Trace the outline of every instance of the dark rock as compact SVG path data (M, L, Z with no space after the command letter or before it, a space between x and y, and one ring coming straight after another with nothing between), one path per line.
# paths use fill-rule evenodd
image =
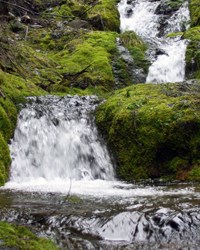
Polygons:
M126 10L126 16L129 17L133 14L133 9L131 7L127 7Z
M76 19L68 23L68 26L75 29L82 29L80 28L85 29L91 29L91 26L87 21L79 19Z
M101 15L97 14L98 15L93 15L95 16L91 17L89 21L90 23L95 29L100 30L104 30L104 25L102 21Z
M155 52L155 56L164 55L168 55L163 49L157 48L156 48Z
M132 4L133 0L127 0L127 4L130 5Z

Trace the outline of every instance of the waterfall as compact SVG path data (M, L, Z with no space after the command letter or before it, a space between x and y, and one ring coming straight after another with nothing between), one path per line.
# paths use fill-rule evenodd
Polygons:
M69 180L81 181L104 180L114 180L114 171L113 166L105 145L98 135L94 120L90 114L96 107L98 102L95 96L87 97L69 96L63 97L47 96L45 97L31 97L26 105L19 114L18 121L13 140L10 146L12 160L10 181L6 184L8 186L14 183L20 185L33 183L33 185L45 183L54 183L54 185L62 183L69 183Z
M135 32L146 41L150 48L148 52L152 65L150 66L146 81L148 83L180 82L184 80L185 76L185 54L187 45L187 41L181 39L181 35L174 38L166 38L167 34L175 32L181 32L188 28L189 18L188 2L183 3L179 9L168 14L164 13L162 9L164 1L137 0L133 1L129 0L121 0L122 1L117 5L120 13L121 26L120 27L122 32L129 30Z

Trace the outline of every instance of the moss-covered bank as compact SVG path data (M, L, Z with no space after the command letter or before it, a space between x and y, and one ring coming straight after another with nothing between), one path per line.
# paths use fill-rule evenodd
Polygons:
M183 36L184 38L189 40L190 41L186 52L186 76L191 79L192 78L196 78L200 79L200 4L198 0L191 0L190 3L190 8L191 24L191 28L187 31L185 32Z
M99 128L106 137L112 151L113 151L118 163L118 176L126 180L132 181L137 179L156 178L164 177L182 180L200 180L200 157L199 153L200 143L200 111L199 107L200 89L199 85L175 84L154 85L148 84L142 84L129 87L118 91L99 107L96 116L96 121Z
M116 38L120 36L122 45L128 48L134 60L136 66L147 72L149 64L145 57L146 46L132 31L119 35L119 15L116 5L118 0L101 0L97 1L85 0L43 0L25 1L19 0L18 4L31 10L28 14L30 19L19 22L17 16L21 17L26 13L21 9L17 8L13 5L4 4L3 8L0 8L0 32L5 35L0 38L0 185L4 184L8 176L10 161L9 150L7 144L13 133L16 123L18 104L23 101L25 96L52 93L65 94L69 93L76 94L98 94L103 95L119 87L127 86L133 83L125 63L119 54L116 44ZM181 179L193 177L198 180L198 157L195 149L199 134L197 124L198 118L193 119L198 112L198 88L190 91L190 86L183 91L175 84L162 86L154 85L144 85L132 87L118 92L108 99L107 103L100 108L97 114L97 121L99 126L109 139L109 143L116 153L120 167L118 173L122 177L131 181L134 176L138 178L157 177L166 175ZM191 41L188 47L186 57L188 78L200 78L199 35L199 4L197 0L190 0L190 7L192 22L192 27L182 35ZM169 5L176 9L183 1L168 1ZM185 132L189 133L185 147L181 142L182 137ZM119 82L116 87L115 80L116 74ZM15 17L9 16L8 12L14 13ZM193 166L195 172L190 172ZM178 139L179 146L175 146ZM165 150L166 154L162 155Z
M19 104L24 101L24 97L34 95L43 95L49 93L54 93L65 94L69 93L76 94L93 94L103 93L114 88L114 77L112 69L112 63L113 57L117 55L116 42L117 31L119 30L119 15L116 5L116 1L101 0L95 2L88 0L59 0L43 1L37 0L31 1L29 0L25 1L19 0L17 4L12 0L8 2L3 2L0 7L0 33L3 34L0 38L0 185L3 185L8 178L9 172L9 168L11 161L9 153L8 143L13 134L16 123ZM28 15L29 19L21 18Z
M56 250L60 249L52 242L51 241L44 238L39 238L26 228L22 226L11 225L11 224L4 222L0 222L0 249L4 249L29 250Z
M3 185L7 179L9 174L9 167L11 162L9 149L7 144L9 140L12 136L16 125L17 117L18 104L24 101L24 97L32 95L38 95L45 94L45 91L37 87L32 83L23 79L12 74L5 73L0 68L0 127L0 185Z

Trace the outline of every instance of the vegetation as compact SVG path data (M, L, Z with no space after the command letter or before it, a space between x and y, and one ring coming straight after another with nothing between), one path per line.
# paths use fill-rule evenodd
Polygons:
M191 28L187 31L185 32L183 37L186 39L189 39L190 42L187 48L186 59L186 73L189 78L195 78L200 79L200 52L199 48L200 42L200 5L198 0L191 0L190 3L191 23Z
M0 248L3 249L10 249L31 250L36 250L34 249L43 250L57 250L59 249L54 243L49 240L43 238L39 238L31 232L26 228L22 226L11 225L11 224L4 222L0 222Z
M19 104L25 102L25 97L33 95L57 94L61 95L70 94L95 94L108 97L106 102L100 105L96 113L96 121L99 128L105 136L118 164L118 177L128 181L150 178L161 178L200 181L200 108L200 88L198 84L168 84L158 85L144 84L132 85L133 81L125 61L120 56L115 39L120 38L122 45L128 49L133 59L135 68L141 68L147 74L149 63L145 56L147 45L133 32L125 32L119 35L119 15L116 5L119 0L32 0L18 0L2 1L0 7L0 33L4 35L0 36L0 186L5 184L8 178L11 161L8 143L14 132L17 120L17 114L20 108ZM0 249L59 249L50 241L37 237L25 228L0 222ZM190 40L186 55L186 74L189 79L200 79L200 9L199 0L190 0L191 27L188 31L181 33L182 37ZM168 0L158 11L162 13L174 11L182 4L184 0ZM71 197L71 202L81 202L75 197ZM127 87L119 90L113 90L123 87Z
M199 178L199 166L200 120L199 105L200 89L198 85L192 86L185 84L166 84L160 85L144 84L140 84L116 91L108 100L99 107L96 116L96 120L97 124L106 137L110 146L113 150L118 163L118 176L126 180L131 180L151 178L169 178L183 180L192 179L192 177Z
M185 31L184 37L185 39L189 39L190 41L190 42L187 48L186 59L186 74L187 74L189 78L195 78L200 79L200 50L197 48L199 48L200 40L200 26L199 26L189 29L186 33Z
M192 0L190 1L190 5L191 21L191 25L194 26L199 26L200 24L200 5L198 0Z
M7 144L12 135L15 128L19 103L24 102L24 97L31 95L44 95L48 93L63 95L67 93L80 95L87 94L110 95L114 89L128 86L134 83L126 63L120 56L115 40L120 37L122 45L128 49L134 61L134 67L142 69L147 74L149 64L145 56L147 45L133 32L125 32L119 35L119 15L116 5L118 0L101 0L97 1L85 0L50 0L18 1L16 6L13 0L2 4L0 8L1 21L0 32L5 35L0 38L0 185L4 184L8 177L10 162L9 149ZM198 88L182 86L187 90L180 90L181 86L173 84L161 86L143 85L129 87L119 91L109 97L107 102L100 107L97 113L97 123L109 140L109 144L115 152L119 165L118 173L120 177L127 179L166 176L181 179L198 179L199 174L197 150L198 136L198 108ZM199 32L200 8L197 0L190 0L190 6L192 27L181 35L185 38L190 40L186 55L187 77L200 79L200 60L199 47L200 39ZM176 9L182 4L183 0L173 1L169 0L165 3L172 9ZM188 133L188 142L184 147L182 141L186 129ZM174 144L179 141L179 147ZM189 128L193 127L193 134ZM28 15L28 20L23 16Z
M150 63L147 59L145 55L145 53L148 47L147 46L142 40L142 39L137 36L135 32L131 31L127 31L123 33L122 33L120 37L123 45L124 47L128 48L129 51L133 58L135 62L136 66L142 68L146 73L148 70L149 65L150 67Z

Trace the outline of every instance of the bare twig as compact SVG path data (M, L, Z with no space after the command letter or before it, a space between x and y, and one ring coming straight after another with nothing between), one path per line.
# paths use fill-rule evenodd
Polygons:
M59 205L59 207L58 207L51 212L47 215L42 217L41 219L35 221L39 223L43 221L54 214L59 210L60 210L65 202L70 196L71 189L72 185L72 182L70 178L70 183L69 192L68 190L67 196L65 196L63 200Z

